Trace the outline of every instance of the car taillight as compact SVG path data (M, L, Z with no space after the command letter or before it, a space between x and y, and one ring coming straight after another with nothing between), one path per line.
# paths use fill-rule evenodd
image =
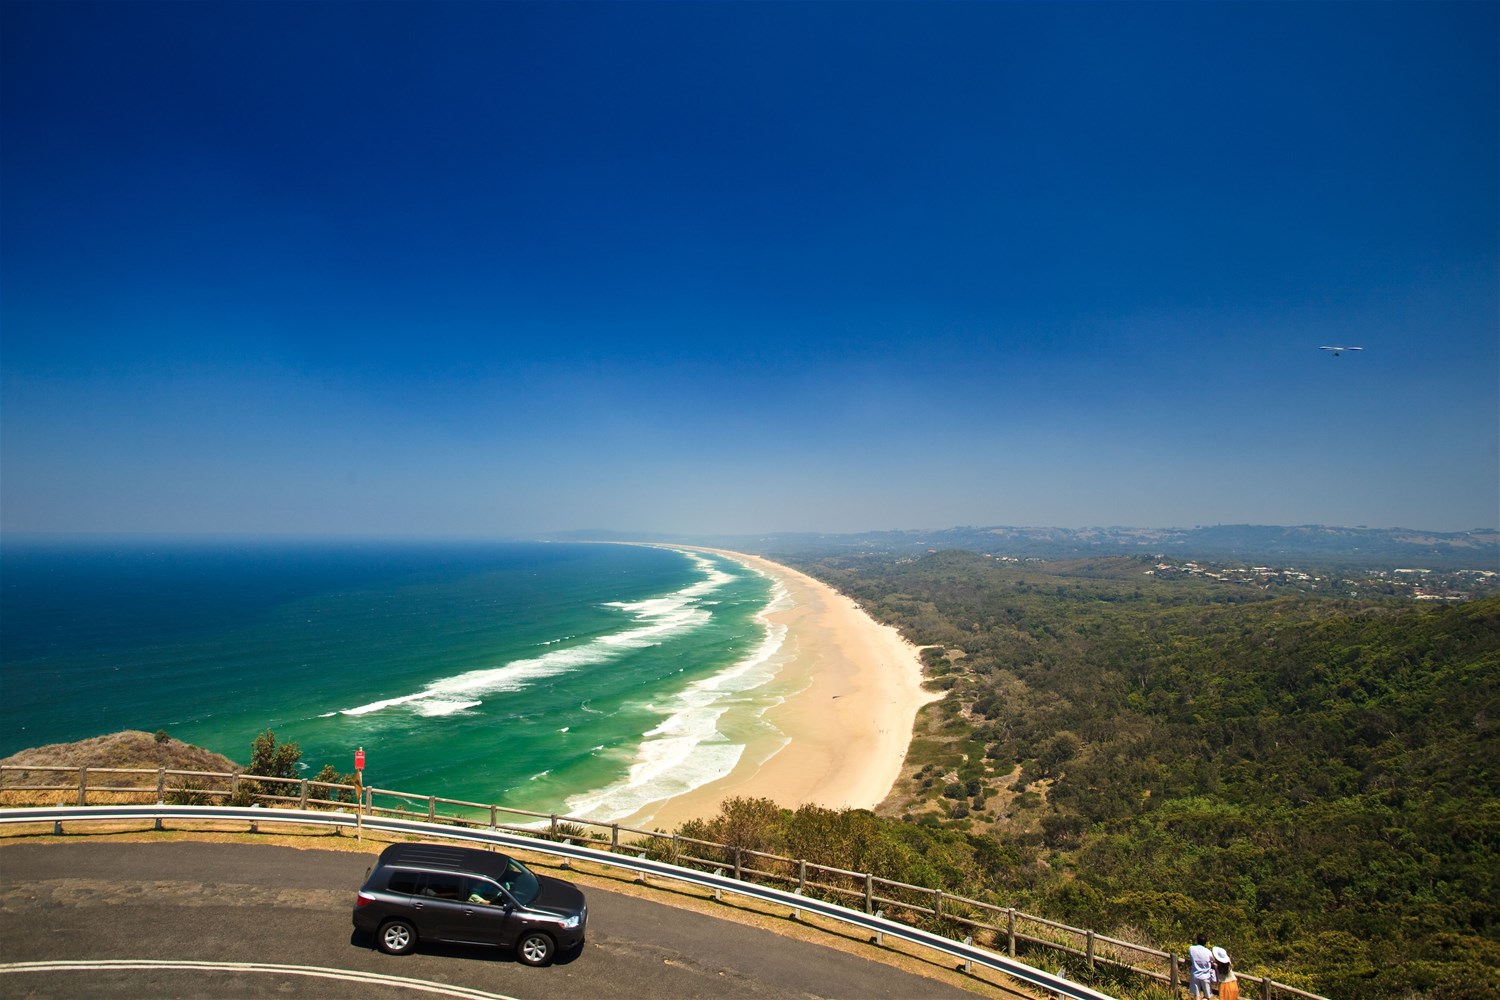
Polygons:
M356 900L356 907L362 907L376 901L374 897L363 892L358 892Z

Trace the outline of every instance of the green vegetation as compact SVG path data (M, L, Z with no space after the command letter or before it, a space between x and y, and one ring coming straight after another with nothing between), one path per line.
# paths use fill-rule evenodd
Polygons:
M273 731L267 730L259 734L251 744L251 754L247 773L261 776L294 779L302 777L299 771L301 751L297 743L288 741L278 745Z
M287 779L299 779L303 778L300 745L291 740L278 744L273 730L265 730L252 741L250 761L246 774ZM317 782L353 785L357 782L354 774L338 773L333 765L327 764L311 779ZM248 805L256 799L256 789L246 784L230 802L235 805ZM355 798L354 792L346 790L328 790L324 793L333 801L353 803Z
M1200 928L1236 956L1237 966L1334 997L1494 996L1500 928L1500 597L1441 607L1299 595L1198 580L1159 580L1148 561L1123 557L1063 564L1007 563L966 552L942 552L911 560L837 554L802 565L923 646L930 676L949 696L926 712L888 812L903 818L863 837L887 846L825 861L996 902L1178 952ZM691 835L735 842L725 816Z

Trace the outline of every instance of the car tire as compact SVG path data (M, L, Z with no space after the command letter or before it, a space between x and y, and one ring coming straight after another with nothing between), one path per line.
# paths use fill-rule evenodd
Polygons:
M555 956L556 945L551 937L544 932L532 931L519 938L516 947L517 958L523 963L530 966L543 966L549 964Z
M412 951L417 943L417 934L414 926L406 920L394 919L387 922L381 926L376 937L377 945L381 951L393 955L403 955Z

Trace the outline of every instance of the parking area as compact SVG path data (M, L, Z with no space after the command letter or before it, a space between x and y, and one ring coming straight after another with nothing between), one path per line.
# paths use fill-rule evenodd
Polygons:
M637 999L799 997L972 1000L975 993L837 950L606 889L588 886L589 936L584 949L547 968L529 968L505 950L431 945L405 957L386 956L353 932L350 916L356 890L374 858L368 854L250 844L173 842L125 843L92 840L72 843L0 845L0 990L12 997L143 996L330 997L497 996L528 1000L587 997Z

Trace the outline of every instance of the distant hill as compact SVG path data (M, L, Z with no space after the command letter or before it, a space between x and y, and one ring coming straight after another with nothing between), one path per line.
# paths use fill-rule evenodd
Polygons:
M245 767L217 753L170 738L160 741L152 734L140 731L125 731L71 743L55 744L22 750L0 761L0 765L20 766L97 767L187 770L217 772L241 772Z
M661 541L715 546L760 554L834 554L862 550L882 554L922 553L929 549L957 549L1023 558L1062 559L1108 555L1162 555L1176 558L1261 563L1304 563L1330 567L1361 567L1500 570L1500 531L1484 528L1458 532L1440 532L1415 529L1322 526L1213 525L1190 528L1143 528L1121 527L1065 528L1000 526L866 532L853 534L779 533L751 536L654 536L608 531L580 531L554 537L558 540Z

